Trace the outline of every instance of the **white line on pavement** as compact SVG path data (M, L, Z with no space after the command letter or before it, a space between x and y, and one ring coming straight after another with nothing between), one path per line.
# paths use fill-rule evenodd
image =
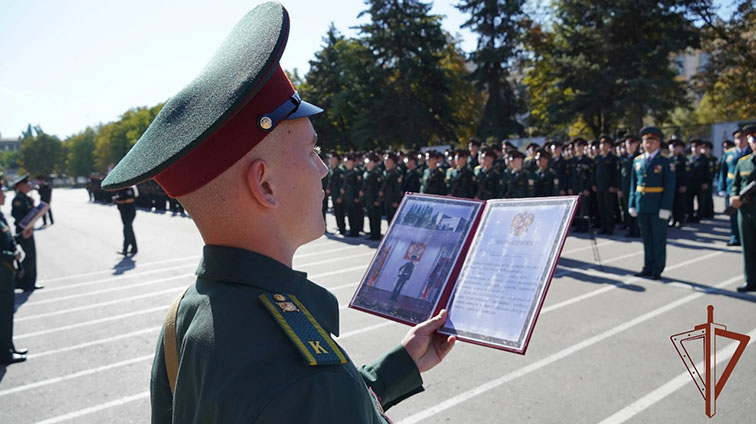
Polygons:
M66 330L112 321L116 321L134 316L168 309L169 305L167 304L156 307L142 310L134 311L128 313L116 315L89 321L82 322L74 324L28 333L13 336L14 340L18 340L31 337L54 333Z
M27 355L28 359L36 358L70 351L90 347L95 345L102 344L123 339L150 333L155 333L156 336L162 327L162 326L158 327L154 327L106 338L96 340L52 350L45 351L38 353L31 353Z
M620 424L625 422L673 393L685 385L692 385L690 373L686 371L639 399L600 422L599 424ZM735 342L729 344L724 348L716 352L717 364L718 365L725 361L730 359L739 343ZM751 339L749 345L753 343L756 339L756 329L754 329L747 334ZM698 370L704 369L703 361L695 365Z
M389 326L396 323L392 321L388 321L370 326L360 329L344 333L337 337L333 338L338 341L371 331Z
M672 302L630 320L594 336L577 343L496 379L456 395L432 407L421 411L401 420L398 424L412 424L417 423L479 395L494 389L513 380L531 373L613 336L671 310L704 296L706 293L695 293ZM719 284L713 287L722 288L743 278L739 275Z
M67 276L38 280L37 283L42 284L69 279L77 278L106 273L111 273L117 271L123 271L133 269L133 266L124 266L122 267L112 268L105 270L78 274ZM192 259L196 259L200 258L200 254L186 257L169 259L141 264L136 262L137 266L142 267L165 263L176 262Z
M138 394L124 397L108 402L79 410L63 415L39 421L35 424L54 424L91 414L102 410L121 405L142 399L149 398L150 392L146 391Z
M53 292L86 286L104 283L114 281L120 281L142 276L155 274L178 269L183 269L189 267L196 267L197 263L190 263L186 264L136 273L123 274L106 278L67 285L55 287L45 288L44 292L37 292L37 294L42 294L46 295ZM30 302L25 302L25 305L34 304L39 302Z

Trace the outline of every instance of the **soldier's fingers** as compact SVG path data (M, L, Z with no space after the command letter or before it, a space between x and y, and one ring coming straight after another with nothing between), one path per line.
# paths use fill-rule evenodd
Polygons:
M419 335L429 335L436 331L443 325L446 320L447 316L447 311L443 308L436 316L422 323L418 324L415 328L415 333Z

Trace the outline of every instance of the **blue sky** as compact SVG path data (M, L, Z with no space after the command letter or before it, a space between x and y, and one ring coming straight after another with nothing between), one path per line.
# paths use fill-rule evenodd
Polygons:
M39 125L47 132L64 138L91 126L111 121L130 108L138 106L153 106L179 91L203 66L236 22L259 1L247 0L200 1L190 0L132 0L128 1L86 0L3 0L0 4L0 134L4 137L18 137L27 124ZM347 36L355 33L349 28L359 23L357 16L366 7L361 0L282 0L291 17L291 32L281 65L289 71L297 67L302 75L309 69L308 61L322 45L322 38L331 22ZM446 15L443 25L446 30L461 37L466 52L475 48L475 36L459 28L466 17L453 7L456 1L436 0L431 13Z

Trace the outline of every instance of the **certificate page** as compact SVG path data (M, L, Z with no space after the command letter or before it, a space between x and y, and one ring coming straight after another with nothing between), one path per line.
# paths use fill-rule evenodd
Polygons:
M556 197L552 198L518 199L497 201L489 201L447 306L449 317L441 332L456 335L461 339L523 353L526 347L570 224L574 209L577 203L577 197Z

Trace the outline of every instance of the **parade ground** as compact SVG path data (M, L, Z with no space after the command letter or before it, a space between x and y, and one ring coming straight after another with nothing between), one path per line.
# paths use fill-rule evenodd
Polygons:
M643 251L640 239L625 239L623 230L596 239L602 267L595 262L590 236L569 235L525 356L459 342L444 362L423 375L425 391L386 411L395 423L756 423L756 394L752 385L756 370L756 345L750 343L718 397L714 419L705 416L705 402L669 338L707 321L707 305L714 306L714 321L756 340L756 296L734 291L743 281L743 258L739 247L726 247L730 225L720 213L715 219L669 231L666 269L660 282L632 276L642 268ZM116 253L122 245L122 227L116 206L89 202L85 189L55 189L52 202L55 224L35 231L39 281L46 288L30 293L16 293L15 345L29 349L28 361L0 368L0 423L146 423L150 420L149 380L158 334L170 302L193 280L203 242L189 217L138 210L134 226L140 253L129 259ZM336 222L328 214L328 234L299 249L293 266L335 294L340 303L340 336L336 339L357 365L371 361L402 340L406 326L351 309L347 306L379 242L332 235ZM717 372L721 375L734 349L734 341L719 337L716 343ZM695 363L704 360L701 340L685 345ZM715 198L715 211L722 212L723 199ZM9 217L10 198L2 210Z

